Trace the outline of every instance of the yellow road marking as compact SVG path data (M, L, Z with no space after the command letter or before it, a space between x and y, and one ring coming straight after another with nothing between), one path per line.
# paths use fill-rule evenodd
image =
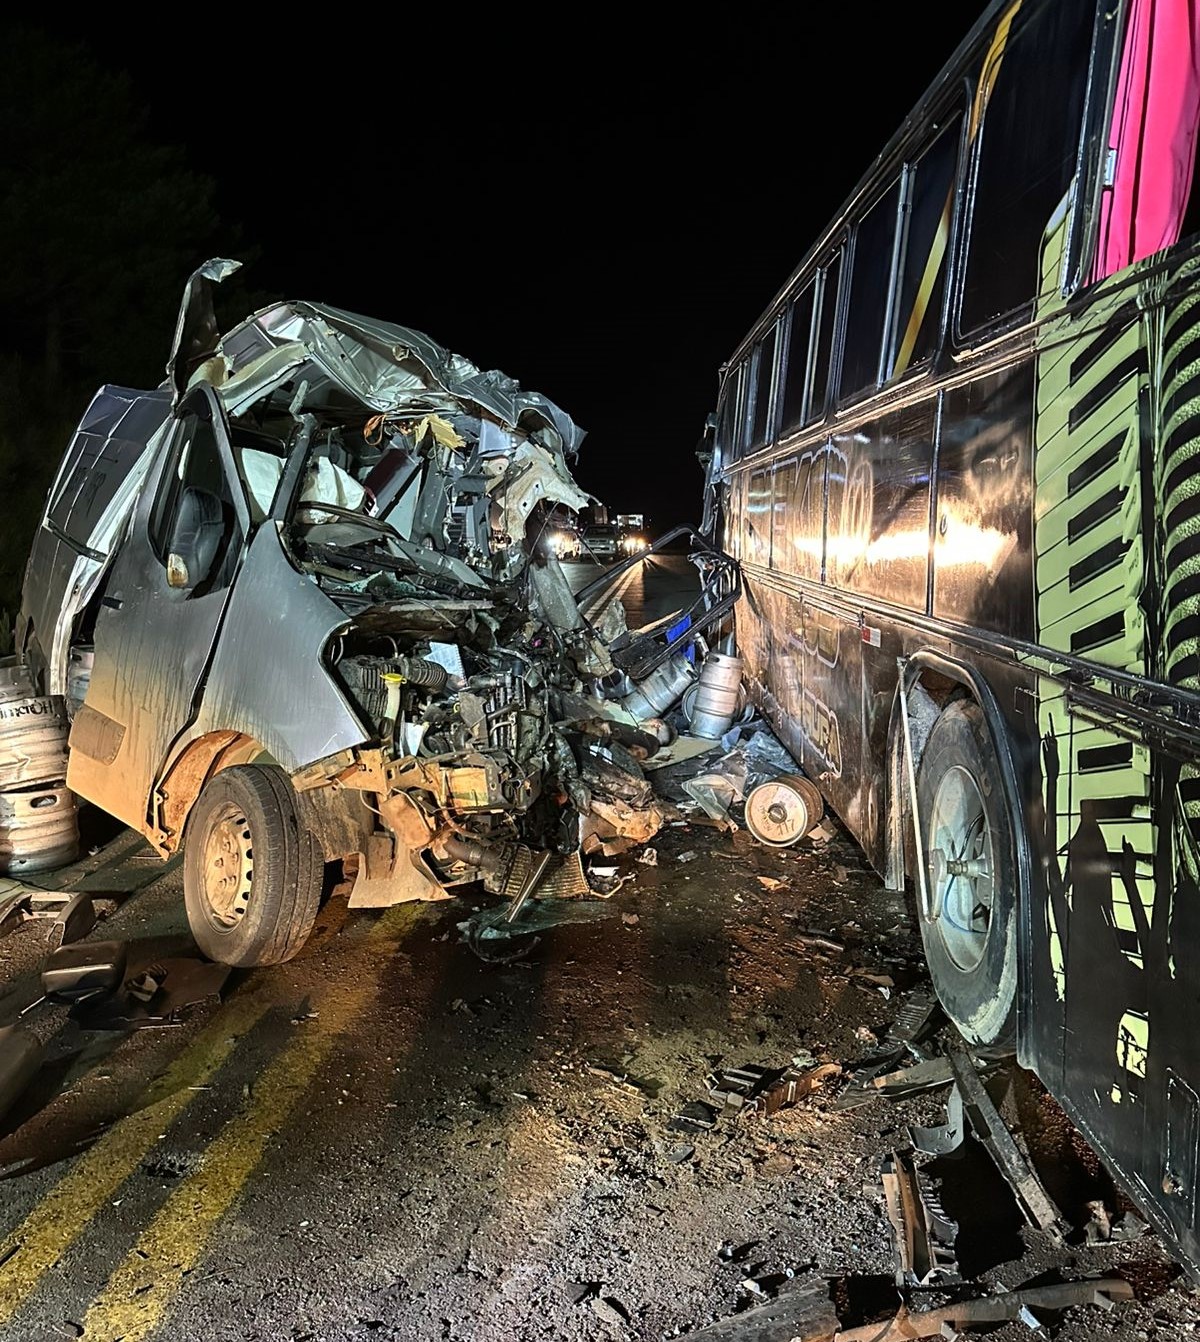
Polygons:
M251 1099L209 1146L200 1167L187 1177L156 1213L128 1256L118 1265L83 1320L85 1342L142 1342L156 1330L185 1276L199 1260L214 1229L228 1211L274 1135L305 1092L342 1032L369 1002L379 988L377 974L365 974L352 984L343 984L319 1001L319 1027L301 1031L254 1082ZM390 908L363 941L374 944L407 928L416 916L412 905Z
M644 569L640 566L634 564L614 590L602 592L600 597L582 614L593 624L599 621L607 607L616 600L622 599L625 593L636 578L644 576Z
M253 997L233 998L148 1092L145 1107L123 1118L91 1146L0 1246L0 1326L7 1322L44 1273L62 1256L90 1221L108 1203L119 1186L132 1174L168 1125L177 1118L197 1093L192 1087L204 1084L225 1062L238 1040L268 1008L267 1000Z

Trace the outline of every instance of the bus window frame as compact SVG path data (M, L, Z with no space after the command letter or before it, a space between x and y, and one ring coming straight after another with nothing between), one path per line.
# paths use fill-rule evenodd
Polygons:
M726 371L723 380L722 395L719 400L717 425L714 435L714 450L722 471L739 462L743 454L740 439L740 427L739 408L745 361L741 360Z
M748 411L748 422L751 430L748 451L755 452L765 447L773 447L779 440L780 392L780 350L783 346L784 327L787 322L787 310L781 308L774 316L774 321L768 323L754 344L754 395ZM754 418L758 411L757 394L761 384L762 355L770 341L770 376L766 392L766 414L762 428L762 440L755 440L753 433Z
M837 342L839 352L836 394L833 398L836 409L842 411L858 406L877 394L881 388L885 354L893 344L891 329L895 319L895 297L898 274L898 248L900 240L900 226L905 216L905 189L908 163L904 162L887 174L882 186L872 192L869 205L855 212L849 227L848 244L843 253L844 274L849 275L848 283L838 286L846 291L839 315L840 338ZM854 284L861 224L895 190L896 201L892 217L891 243L883 311L875 357L874 378L848 394L843 394L841 384L844 371L845 346L851 314L851 295Z
M780 352L787 312L786 307L776 312L773 320L765 324L743 364L748 371L746 377L747 389L744 407L744 456L752 456L764 449L773 447L777 444L780 407ZM755 437L754 426L758 405L758 393L761 381L761 370L764 346L774 336L767 390L767 408L761 440Z
M777 433L790 435L802 431L807 424L812 392L812 357L817 299L818 275L817 271L808 271L803 281L790 291L783 310L783 345L780 353L778 382ZM796 306L808 293L808 328L804 343L804 370L800 398L799 416L793 425L784 425L782 419L793 349Z
M823 259L815 269L819 282L819 294L815 296L809 374L812 400L809 407L810 413L803 426L807 431L826 423L836 408L835 390L840 379L841 347L844 325L846 259L850 243L848 229L842 229L835 241L824 250ZM821 324L824 319L830 268L837 265L837 281L827 366L825 372L824 387L819 400L815 379L815 357L820 348Z
M1092 58L1088 69L1071 207L1072 216L1065 247L1061 294L1065 299L1089 290L1097 283L1089 280L1097 244L1103 196L1106 186L1104 141L1108 134L1121 63L1125 27L1130 17L1130 5L1121 5L1110 8L1098 6L1092 41Z
M1037 289L1007 312L997 314L969 331L964 331L962 325L963 298L967 287L980 162L986 137L989 109L985 107L975 134L967 145L965 159L959 164L962 171L962 192L957 208L959 223L954 240L953 296L952 317L949 323L949 342L958 360L1033 324L1036 318L1039 299ZM1056 289L1061 297L1071 292L1068 276L1071 253L1071 236L1078 225L1077 206L1081 168L1086 141L1087 118L1096 72L1094 61L1089 61L1074 157L1074 168L1067 192L1067 208L1072 217L1068 222L1068 237L1065 244L1063 269ZM1055 0L1039 0L1036 4L1020 10L1005 48L1027 32L1031 19L1053 4ZM967 131L980 79L986 74L982 65L976 74L967 73L962 77L968 93L964 126ZM1124 10L1128 7L1123 3L1115 7ZM1104 102L1108 102L1111 92L1106 92ZM1093 44L1097 33L1093 23Z
M938 367L950 344L951 328L950 316L958 270L956 252L963 219L965 169L968 161L967 130L970 101L969 81L961 80L951 87L938 107L931 109L925 133L908 148L904 154L901 211L902 236L897 254L891 294L893 317L881 373L880 390L891 390ZM937 332L931 351L911 360L898 375L894 370L901 340L899 302L911 233L911 217L915 184L919 180L921 164L942 135L950 132L955 120L957 124L955 161L952 179L954 197L943 261L944 274L937 321Z

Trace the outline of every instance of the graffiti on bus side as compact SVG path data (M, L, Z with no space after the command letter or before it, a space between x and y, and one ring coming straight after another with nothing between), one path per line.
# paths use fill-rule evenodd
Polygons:
M836 711L820 699L810 690L805 688L802 694L801 723L804 736L823 765L821 772L823 778L839 778L842 773L842 749L840 728Z

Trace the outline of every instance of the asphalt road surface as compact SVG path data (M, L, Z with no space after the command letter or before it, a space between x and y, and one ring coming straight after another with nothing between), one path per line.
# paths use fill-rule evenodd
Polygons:
M96 938L126 943L128 976L164 967L180 1008L175 1019L112 1018L39 1006L24 1021L50 1042L47 1062L0 1124L0 1338L5 1342L230 1342L254 1339L524 1340L676 1337L813 1283L826 1289L846 1325L882 1318L898 1306L892 1240L879 1186L879 1162L913 1124L945 1119L937 1093L844 1106L845 1073L884 1039L899 1004L925 982L906 898L884 892L836 821L789 849L763 849L745 831L672 823L643 851L613 860L627 880L610 899L560 904L517 960L485 962L465 942L462 927L479 898L354 913L331 898L302 954L285 966L206 979L184 923L178 866L163 870L127 832L111 836L86 816L95 852L71 878L104 895ZM1012 1093L1048 1183L1079 1231L1065 1250L1022 1225L1009 1191L985 1159L947 1162L939 1180L946 1212L959 1221L958 1266L978 1294L1049 1274L1124 1271L1139 1297L1108 1314L1089 1304L1045 1319L1058 1339L1176 1337L1194 1328L1198 1304L1153 1236L1088 1244L1086 1202L1107 1199L1119 1225L1122 1207L1093 1160L1030 1079L1017 1075ZM686 1109L707 1095L710 1072L750 1064L783 1068L794 1060L805 1069L828 1064L811 1094L769 1116ZM30 921L0 941L0 1025L35 1000L47 925ZM638 570L621 592L633 624L668 613L693 591L685 562L669 559ZM1025 1323L994 1330L992 1342L1030 1337ZM590 566L571 565L577 590Z

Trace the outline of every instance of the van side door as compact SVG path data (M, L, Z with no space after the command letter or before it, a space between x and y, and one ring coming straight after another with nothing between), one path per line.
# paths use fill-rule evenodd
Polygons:
M251 527L248 506L233 459L225 414L211 387L202 383L184 397L175 413L176 423L151 467L123 542L110 568L96 621L94 663L86 703L76 715L71 731L68 784L74 791L140 831L147 832L150 796L171 742L194 719L201 689Z

